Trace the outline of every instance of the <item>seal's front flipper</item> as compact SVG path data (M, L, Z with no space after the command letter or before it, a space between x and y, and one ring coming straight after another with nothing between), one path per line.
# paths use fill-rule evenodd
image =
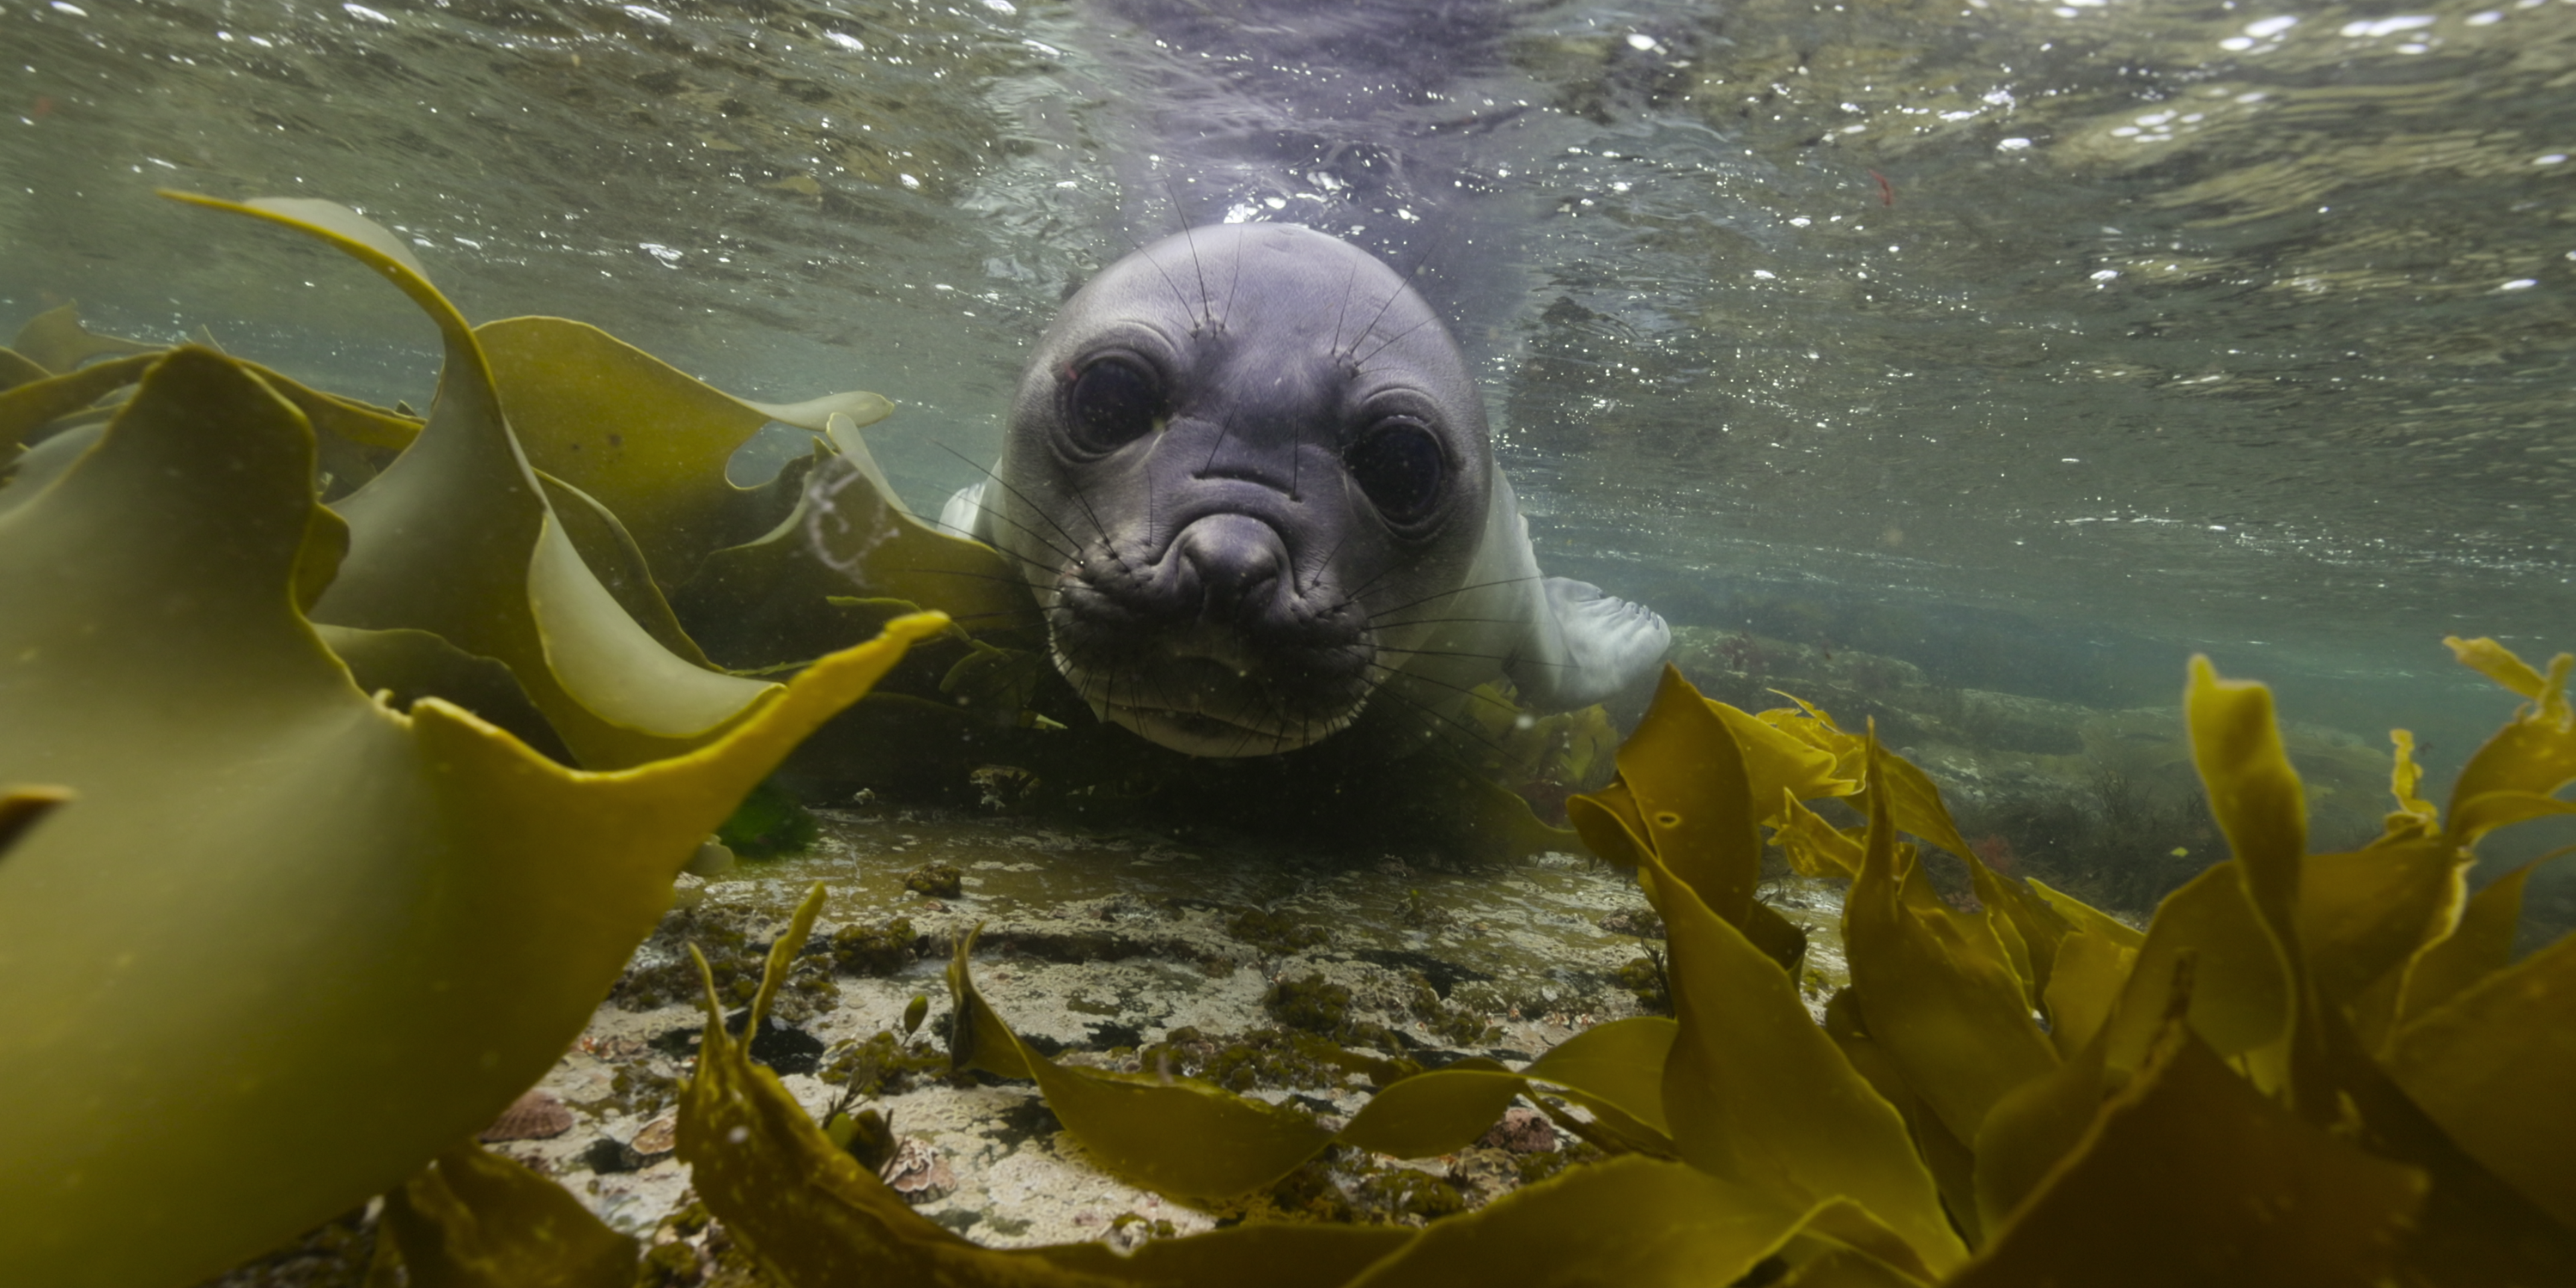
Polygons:
M983 499L988 481L980 481L956 491L942 506L937 525L944 534L994 544L985 531Z
M1652 684L1671 642L1671 632L1664 619L1644 606L1609 595L1590 583L1550 576L1541 582L1541 600L1562 647L1555 650L1540 649L1513 668L1513 677L1524 699L1540 710L1569 710L1609 701Z

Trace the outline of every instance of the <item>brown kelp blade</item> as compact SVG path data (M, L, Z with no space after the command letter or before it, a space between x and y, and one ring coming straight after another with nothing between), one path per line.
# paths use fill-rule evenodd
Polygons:
M2291 1283L2371 1284L2390 1281L2398 1248L2426 1194L2426 1177L2416 1169L2377 1159L2306 1124L2251 1088L2181 1022L2166 1027L2138 1078L2105 1106L2087 1135L1969 1266L1948 1282L1955 1288L2075 1282L2105 1288L2268 1288Z
M412 1288L629 1288L635 1281L639 1250L633 1237L612 1230L561 1186L469 1141L440 1155L429 1168L386 1195L382 1227L399 1249L400 1259Z
M445 350L438 395L419 437L377 477L333 506L350 522L350 554L314 612L318 620L365 629L428 629L468 652L502 661L584 765L613 768L680 753L711 740L743 716L770 686L697 666L667 649L629 615L580 557L511 436L489 362L463 318L427 279L400 240L354 211L326 202L282 198L235 204L183 193L168 196L279 223L325 241L393 282L438 324Z
M10 342L9 349L43 370L59 374L73 372L90 359L97 356L149 354L161 350L161 346L92 331L80 320L76 303L66 303L40 314L25 323Z
M695 1073L683 1092L678 1145L702 1200L790 1285L922 1284L1055 1286L1244 1284L1259 1288L1321 1288L1342 1282L1415 1238L1411 1231L1330 1226L1253 1226L1152 1243L1125 1257L1098 1243L1006 1251L982 1248L920 1215L817 1128L769 1070L750 1063L745 1049L727 1034L710 982L708 1022ZM822 907L825 890L817 883L773 948L751 1016L755 1028Z
M894 409L883 396L861 392L834 394L791 407L737 400L588 324L548 317L522 317L486 323L475 328L510 416L510 424L531 465L587 491L634 530L656 577L671 588L686 583L708 552L757 539L771 524L750 505L756 490L734 486L726 477L726 464L735 451L772 419L822 433L834 415L860 426L882 419Z
M897 620L885 638L825 660L761 702L729 734L687 756L608 774L579 774L534 754L505 733L433 698L401 715L361 692L297 610L295 587L313 524L312 439L299 413L232 358L190 347L161 358L97 446L43 492L0 517L0 658L0 782L55 782L79 794L0 859L0 1093L18 1110L0 1200L13 1215L7 1278L54 1284L190 1282L394 1186L483 1125L558 1058L669 901L670 882L706 836L799 739L862 692L941 617Z

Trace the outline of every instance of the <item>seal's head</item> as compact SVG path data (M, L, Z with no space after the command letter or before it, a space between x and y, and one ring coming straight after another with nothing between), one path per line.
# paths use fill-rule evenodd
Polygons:
M1206 756L1266 755L1306 745L1345 727L1426 644L1476 561L1498 483L1481 403L1461 355L1437 314L1395 271L1366 252L1325 234L1286 224L1207 226L1160 241L1113 265L1072 298L1045 337L1021 384L1000 465L976 527L1017 562L1045 610L1055 663L1100 716L1166 746Z

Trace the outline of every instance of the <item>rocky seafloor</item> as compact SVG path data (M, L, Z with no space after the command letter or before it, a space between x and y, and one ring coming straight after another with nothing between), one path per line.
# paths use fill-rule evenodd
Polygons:
M609 1222L653 1246L648 1282L765 1282L692 1199L687 1170L671 1153L671 1109L704 1022L691 942L706 952L737 1023L769 946L815 881L830 899L754 1052L816 1116L874 1109L890 1130L869 1160L928 1217L990 1245L1169 1237L1251 1218L1421 1222L1474 1206L1590 1152L1533 1110L1518 1109L1477 1147L1440 1160L1395 1161L1338 1147L1266 1192L1208 1208L1166 1200L1093 1168L1027 1084L947 1072L941 973L954 938L981 927L974 958L979 987L1024 1040L1062 1061L1184 1073L1342 1117L1366 1100L1366 1083L1323 1057L1341 1048L1433 1067L1472 1053L1521 1064L1585 1027L1660 1006L1660 926L1630 877L1574 852L1471 861L1430 850L1332 850L1211 830L1105 829L1004 812L933 810L864 798L814 810L820 833L804 852L683 879L673 909L558 1066L487 1137L492 1147L561 1182ZM1773 687L1795 692L1854 728L1864 720L1939 780L1963 833L1987 861L2140 918L2160 895L2219 856L2172 708L2105 711L2011 695L1940 688L1899 660L1720 632L1683 630L1677 661L1708 695L1751 708L1781 705ZM2284 729L2309 791L2320 846L2377 831L2387 757L2352 733L2293 724ZM361 1209L220 1280L229 1285L357 1282L372 1243L373 1217ZM1842 981L1839 885L1794 877L1780 868L1762 894L1811 935L1801 986L1816 1009ZM917 1029L904 1023L915 998L928 999Z

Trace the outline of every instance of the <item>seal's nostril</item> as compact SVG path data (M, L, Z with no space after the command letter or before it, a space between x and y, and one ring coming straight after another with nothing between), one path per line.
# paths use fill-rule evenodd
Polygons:
M1186 529L1175 542L1178 570L1187 581L1176 588L1208 618L1229 618L1244 608L1264 605L1277 593L1288 558L1277 534L1268 525L1238 514L1206 518Z

